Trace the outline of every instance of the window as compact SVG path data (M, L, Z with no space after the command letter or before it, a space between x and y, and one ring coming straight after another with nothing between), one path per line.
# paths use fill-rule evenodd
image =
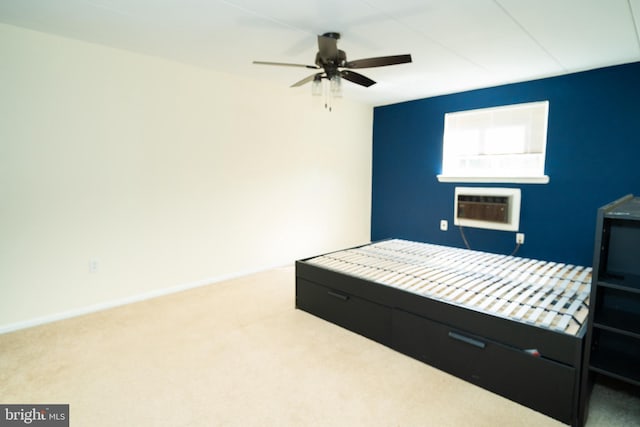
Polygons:
M458 112L445 114L445 125L444 129L442 174L437 176L440 182L505 182L528 183L548 183L549 177L544 174L545 155L547 134L548 101L537 102Z

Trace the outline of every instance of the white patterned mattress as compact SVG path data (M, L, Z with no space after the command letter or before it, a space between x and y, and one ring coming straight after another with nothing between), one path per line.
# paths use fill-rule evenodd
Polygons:
M591 268L567 264L524 258L403 240L393 239L328 254L309 259L307 262L321 267L467 308L572 335L577 335L587 318L591 281Z

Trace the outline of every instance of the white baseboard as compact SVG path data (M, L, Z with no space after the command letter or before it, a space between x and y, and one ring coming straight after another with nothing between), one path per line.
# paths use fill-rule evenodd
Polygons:
M167 295L221 282L245 276L276 268L280 268L284 265L277 265L275 266L267 266L253 270L243 271L214 277L147 292L118 299L108 301L36 318L4 325L0 325L0 335L61 320L80 316L108 309Z

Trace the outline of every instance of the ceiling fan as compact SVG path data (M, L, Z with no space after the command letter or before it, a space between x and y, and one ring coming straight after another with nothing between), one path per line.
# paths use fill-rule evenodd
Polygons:
M410 54L401 55L378 57L347 61L346 55L344 51L337 48L337 42L340 38L340 34L336 32L329 32L317 37L318 43L318 50L315 60L315 65L296 64L273 62L257 61L253 61L254 64L296 67L302 67L310 69L322 69L323 71L313 74L293 84L291 87L298 87L310 82L318 83L323 79L327 79L333 82L338 76L359 85L367 87L377 83L366 76L350 70L353 69L368 68L386 66L413 62Z

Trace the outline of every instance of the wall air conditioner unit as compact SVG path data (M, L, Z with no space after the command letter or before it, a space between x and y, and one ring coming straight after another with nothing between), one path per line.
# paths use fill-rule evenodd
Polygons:
M519 231L521 193L520 189L508 188L456 187L454 205L454 224L459 226L481 228L508 231Z

